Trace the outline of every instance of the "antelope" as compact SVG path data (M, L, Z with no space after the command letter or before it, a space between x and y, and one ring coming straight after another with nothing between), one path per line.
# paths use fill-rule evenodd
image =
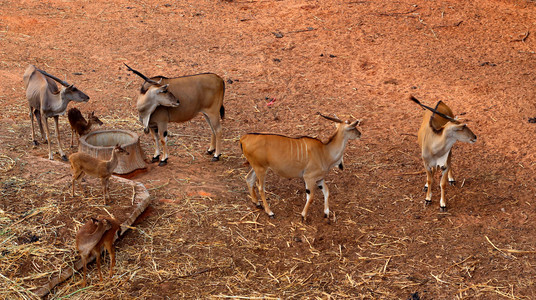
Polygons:
M103 125L103 123L98 117L94 115L94 112L88 113L88 120L86 120L81 113L77 108L70 108L67 113L69 122L71 127L71 149L73 146L73 139L76 132L78 138L90 132L90 130L93 124Z
M454 118L453 112L445 103L439 101L434 109L420 103L414 96L410 96L410 99L425 109L421 126L418 132L418 142L421 148L422 157L427 177L424 191L426 192L425 205L431 205L433 177L436 170L440 169L442 173L440 183L441 192L440 207L440 212L446 212L445 190L447 182L447 178L450 185L455 185L455 180L452 173L451 162L451 150L455 142L459 141L472 144L476 142L477 136L464 124Z
M34 114L37 120L42 138L45 137L43 130L43 121L46 129L46 138L45 141L48 145L49 155L49 159L53 160L48 122L48 118L53 117L55 124L57 141L61 158L66 162L67 158L63 151L60 140L58 120L59 115L64 114L68 104L70 101L83 102L87 102L89 97L73 85L66 82L35 67L30 64L23 75L23 79L26 90L26 97L28 101L32 128L32 136L33 144L37 146L38 143L35 137L34 120ZM59 90L54 80L62 85Z
M337 123L337 129L326 144L318 139L306 136L296 138L270 133L249 133L242 136L240 142L242 152L252 168L246 176L246 181L252 202L259 208L263 208L270 218L275 217L266 200L265 191L265 180L266 172L270 169L279 176L290 178L301 178L305 181L306 197L306 204L301 214L302 220L306 219L308 209L314 197L311 189L315 186L322 190L324 197L324 217L329 218L329 190L324 179L330 169L337 165L342 169L343 154L348 141L360 138L361 133L356 127L360 121L344 122L339 119L319 114L324 118ZM256 184L263 203L262 207L253 188Z
M110 199L109 192L109 179L118 164L118 159L119 155L129 155L129 153L118 144L114 148L110 160L101 160L81 152L74 153L69 156L69 160L71 165L71 170L73 174L72 183L72 197L75 197L75 184L78 179L80 182L79 184L82 189L81 180L84 175L85 174L102 179L100 180L103 187L104 201L104 205L107 205L106 198Z
M113 268L115 265L115 251L113 244L117 233L120 227L119 223L114 218L100 216L97 218L91 218L78 230L76 237L76 247L80 254L83 264L83 281L82 285L86 287L87 262L92 253L96 258L100 281L102 282L103 279L100 264L100 258L103 247L107 250L110 258L110 266L109 277L113 277Z
M169 153L167 147L167 127L169 122L179 123L189 121L201 112L205 118L212 132L210 145L207 151L208 155L213 155L212 161L218 161L221 154L222 127L219 120L224 118L225 112L223 104L225 85L223 79L216 74L208 73L172 78L161 76L149 78L125 64L130 71L144 79L137 101L137 108L145 133L151 132L155 142L155 150L152 162L159 162L159 166L166 166ZM162 147L163 154L160 158L160 143Z

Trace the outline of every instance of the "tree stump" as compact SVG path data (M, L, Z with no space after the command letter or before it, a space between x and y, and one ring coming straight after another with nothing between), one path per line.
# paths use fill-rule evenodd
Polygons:
M139 136L135 133L130 131L117 129L113 129L109 130L100 130L91 132L85 135L80 138L80 146L79 151L85 153L102 160L110 160L114 146L118 144L130 153L126 156L119 156L119 161L117 167L113 172L117 174L126 174L138 169L142 169L146 168L143 151L142 151L139 140Z

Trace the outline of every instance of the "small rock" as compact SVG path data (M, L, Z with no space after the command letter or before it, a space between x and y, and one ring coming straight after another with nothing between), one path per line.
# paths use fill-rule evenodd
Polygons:
M418 292L414 292L416 293L412 293L408 299L409 300L420 300L421 298L419 296Z

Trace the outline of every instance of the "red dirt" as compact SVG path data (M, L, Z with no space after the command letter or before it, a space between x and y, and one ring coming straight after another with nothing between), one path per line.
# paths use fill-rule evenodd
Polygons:
M148 166L148 172L134 177L152 190L154 211L138 227L119 242L118 265L127 275L82 292L94 296L113 287L116 297L154 297L265 296L287 298L321 298L406 299L416 292L424 299L476 298L481 299L536 299L535 270L536 231L530 220L535 218L534 127L527 119L535 117L536 47L535 29L536 5L535 1L481 0L468 2L448 1L169 1L47 1L6 1L0 10L0 75L5 80L0 88L1 119L14 121L1 129L3 155L31 160L31 156L47 157L47 145L31 147L30 125L21 75L29 63L77 85L92 98L87 104L69 104L85 112L94 110L107 126L138 131L148 157L153 151L150 136L143 135L134 104L141 80L125 70L124 62L148 75L176 76L206 72L220 74L226 81L223 161L213 163L203 153L209 143L209 131L201 115L186 124L170 125L170 160L166 167ZM269 176L267 186L270 205L277 217L273 221L249 202L244 177L248 170L236 141L243 133L257 131L316 136L326 142L334 126L315 114L319 112L336 114L341 119L362 119L362 139L351 142L345 152L345 171L332 170L327 179L333 216L328 224L322 217L321 193L317 191L305 225L298 219L306 198L302 181ZM479 137L475 144L456 144L453 151L453 166L458 185L447 189L448 213L439 213L437 178L431 207L423 207L425 177L415 136L421 121L422 109L408 100L410 93L429 105L443 99ZM70 137L66 117L61 117L62 135L65 150ZM15 168L1 177L25 176ZM77 290L72 289L52 291L57 297ZM128 268L134 262L142 267L139 272ZM178 259L184 269L175 269Z

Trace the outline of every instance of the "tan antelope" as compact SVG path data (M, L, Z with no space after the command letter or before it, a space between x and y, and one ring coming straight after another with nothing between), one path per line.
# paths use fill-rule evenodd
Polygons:
M119 145L116 145L112 151L112 154L110 160L102 160L85 153L81 152L74 153L69 156L69 160L71 165L71 170L73 174L72 181L72 196L75 197L75 184L78 179L80 181L79 185L81 186L81 180L85 173L86 174L100 179L103 189L104 201L104 205L107 205L106 198L110 199L109 192L109 179L113 173L118 164L118 159L119 155L129 155L129 152L124 149Z
M212 132L211 141L207 153L213 156L212 161L218 161L221 154L222 129L220 119L224 118L225 111L223 104L225 85L223 79L216 74L208 73L172 78L161 76L149 78L125 64L129 70L144 79L137 101L137 108L146 133L150 130L155 142L155 151L152 162L160 161L159 166L166 165L169 153L167 147L167 127L169 122L175 122L179 123L189 121L201 112L205 118ZM162 147L163 154L160 158L160 143Z
M440 184L441 191L440 208L440 212L447 212L446 204L445 191L447 180L451 185L455 184L451 166L451 150L455 142L459 141L473 144L472 143L476 142L477 137L466 125L461 123L455 119L452 110L444 103L440 100L434 109L420 103L414 96L410 96L410 99L425 109L421 126L418 132L418 141L421 148L424 166L427 176L426 183L424 189L426 192L425 205L431 205L433 177L436 170L440 169L442 173Z
M67 159L63 151L60 140L58 120L59 115L64 114L68 104L70 101L83 102L87 102L89 97L73 85L66 82L39 69L30 64L23 75L23 79L26 90L26 95L29 106L32 129L32 138L34 145L39 145L35 138L34 117L35 116L42 136L48 144L49 155L49 159L53 160L48 122L48 118L53 117L55 122L56 134L59 151L61 158L66 161ZM54 81L59 83L63 86L59 89ZM43 130L43 121L46 131L46 139Z
M86 284L87 265L89 257L93 254L96 258L100 281L103 280L100 263L101 253L104 247L107 251L110 258L110 266L109 277L113 277L113 268L115 265L115 250L113 244L117 233L120 228L119 224L115 219L108 217L100 216L96 218L92 218L81 227L77 233L76 238L76 247L80 253L83 264L83 282L82 284L85 288Z
M265 180L266 172L270 169L279 176L290 178L302 178L305 183L307 201L301 215L303 220L306 219L308 208L312 202L314 193L313 187L317 186L322 190L324 197L324 217L329 217L329 190L323 179L332 167L338 165L342 170L343 153L349 140L359 139L361 135L360 131L355 127L359 124L359 119L351 123L342 121L336 118L320 115L323 117L337 123L337 129L326 144L315 138L305 136L297 138L293 138L281 135L268 133L248 133L241 137L240 144L244 155L252 168L245 178L251 196L251 200L258 208L262 208L254 189L256 183L266 213L271 217L275 217L266 200L265 191Z
M103 125L103 123L98 117L94 115L94 112L88 113L88 119L86 120L81 113L77 108L70 108L67 113L68 117L68 120L70 124L71 128L71 149L73 146L73 141L75 133L79 138L84 135L90 132L91 128L93 124Z

